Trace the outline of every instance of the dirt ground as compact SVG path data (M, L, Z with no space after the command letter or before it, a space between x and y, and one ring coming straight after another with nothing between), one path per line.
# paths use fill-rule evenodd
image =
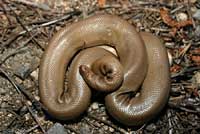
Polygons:
M119 134L146 134L150 133L187 134L189 133L194 134L200 133L200 0L159 0L161 1L151 0L142 1L136 0L71 0L59 0L55 2L44 0L34 0L30 1L22 0L0 0L0 133L5 134L40 134L44 133L53 134L55 133L64 134L70 133L75 134L108 134L112 133ZM117 15L123 18L136 27L138 31L146 31L158 36L164 40L164 44L167 48L171 65L170 69L171 73L171 88L170 97L167 105L155 119L140 127L136 128L123 126L110 117L107 113L102 98L98 94L93 97L91 105L85 113L78 119L74 121L62 122L50 118L44 111L38 93L38 76L40 60L44 51L48 44L48 42L57 31L66 25L100 13L105 13Z

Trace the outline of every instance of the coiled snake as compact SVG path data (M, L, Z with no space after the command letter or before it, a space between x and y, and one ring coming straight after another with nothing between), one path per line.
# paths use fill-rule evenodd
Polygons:
M166 50L161 41L156 37L149 33L138 33L134 27L126 21L114 15L97 15L72 24L64 28L55 35L51 40L42 58L39 73L39 92L42 102L51 116L61 120L68 120L76 118L86 110L90 103L92 89L108 93L105 98L105 103L108 113L119 122L129 126L133 126L142 125L157 115L165 105L168 99L170 87L169 65ZM115 48L117 56L106 50L96 46L100 46L105 45ZM68 82L65 93L64 90L64 80L66 69L68 69Z

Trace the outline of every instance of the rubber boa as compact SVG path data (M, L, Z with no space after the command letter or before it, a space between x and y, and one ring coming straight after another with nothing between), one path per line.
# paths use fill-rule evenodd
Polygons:
M56 33L50 41L42 57L39 72L39 92L41 101L47 109L47 112L53 117L60 120L70 120L78 117L89 107L91 96L91 90L97 90L103 92L107 92L105 99L105 103L108 113L119 122L128 126L136 126L141 125L147 122L157 115L163 108L167 102L169 96L170 86L170 81L169 66L167 52L161 40L157 37L149 33L140 33L136 31L135 27L119 17L112 15L96 15L72 24L65 27ZM100 47L99 46L105 45L113 48L116 50L117 56L110 52ZM64 84L66 70L67 72L67 84Z

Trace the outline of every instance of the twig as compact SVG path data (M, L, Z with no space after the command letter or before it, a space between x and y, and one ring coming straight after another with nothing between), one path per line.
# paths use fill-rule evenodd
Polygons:
M33 38L31 40L35 43L42 49L43 49L36 39L34 37L31 32L29 32L27 28L26 29L26 25L25 27L23 23L21 20L14 10L11 8L13 7L11 7L8 5L7 5L10 9L14 15L17 21L21 26L29 35L29 36Z
M37 123L36 125L32 127L27 130L26 129L24 133L27 134L39 127L39 125Z
M168 119L169 128L172 128L170 129L169 130L169 134L173 134L173 131L171 119L172 118L169 118L170 117L172 116L171 115L170 110L167 115L168 117Z
M34 112L33 112L31 107L26 103L25 104L26 106L34 119L37 123L44 134L46 134L46 132L42 126L40 122Z
M19 48L15 50L12 52L11 52L5 56L3 57L1 57L0 61L0 65L2 65L6 60L12 56L16 55L17 54L22 53L26 51L26 48L22 47L24 48Z
M43 23L39 25L33 26L35 27L29 28L26 30L31 31L38 28L49 26L57 23L61 21L70 19L73 15L80 15L81 12L79 11L75 11L68 13L68 14L63 16L60 18L54 19L48 22ZM23 31L18 34L23 34L27 32L28 31Z
M55 19L48 22L44 23L38 26L43 27L44 27L57 23L61 21L70 19L73 15L79 15L82 13L79 11L74 11L72 12L66 14L68 15L65 15L60 18Z
M3 46L7 46L9 45L19 37L27 33L28 32L29 32L35 29L49 26L57 23L64 20L69 20L72 16L76 15L80 15L81 13L82 12L76 10L71 12L70 12L63 16L59 18L54 19L49 21L48 22L44 21L45 22L38 25L36 25L30 28L26 28L26 30L22 31L15 35L11 36L11 38L3 44ZM34 37L33 35L30 37ZM42 47L41 44L40 47Z
M21 33L13 35L7 40L7 41L2 44L2 47L4 47L8 46L16 40L18 40L16 39L25 33L19 34Z
M189 44L185 47L184 48L180 53L178 57L181 57L179 56L183 57L190 48L191 47L191 43Z
M192 72L198 70L200 70L200 66L196 66L192 67L186 67L182 69L179 73L171 74L171 78L176 78L176 77L184 75L186 73Z
M21 33L13 35L14 36L10 36L12 37L6 41L6 42L1 46L6 47L8 46L12 43L19 37L26 33L26 32L23 33L22 31ZM36 33L32 35L29 39L26 40L28 41L26 41L21 45L24 46L30 42L33 38L34 37L38 34L38 30Z
M24 0L12 0L12 1L24 4L30 6L42 9L43 10L49 11L50 9L50 7L46 4L44 4L36 2Z
M7 129L17 117L18 120L21 120L21 117L15 112L9 109L5 108L0 108L0 111L5 111L10 113L14 115L15 116L13 120L12 118L12 121L10 121L6 128L2 129L1 125L0 127L0 131Z
M180 6L179 6L169 12L172 14L185 7L186 6L182 5Z
M36 105L41 107L42 109L47 110L44 106L33 97L28 91L23 88L18 84L16 83L14 79L11 78L8 74L8 72L7 74L1 66L0 69L0 73L3 73L6 77L12 84L14 86L18 93L24 95L24 97L25 97L30 100L33 104L37 104Z
M86 119L84 118L83 120L89 125L95 128L96 127L100 127L96 125L97 124L92 123Z
M149 28L152 30L163 32L169 32L171 30L167 29L160 28L154 27Z
M200 115L200 112L194 110L188 109L179 105L174 104L176 103L170 102L168 104L169 107L179 109L186 112L198 114Z
M12 79L4 70L4 68L3 70L0 66L0 73L3 73L6 77L11 83L12 84L19 94L21 94L21 92L17 85L16 85Z
M23 95L25 94L22 94L21 90L22 92L22 90L15 82L1 67L0 66L0 72L4 74L8 80L9 80L16 90L17 90L18 94L22 95L24 99L24 97ZM38 124L39 125L41 130L42 130L43 133L46 133L44 129L41 125L35 114L33 112L27 103L24 104L27 106L27 107L29 111L34 119ZM26 93L24 90L23 93Z
M11 21L9 17L8 16L7 10L5 8L3 4L4 3L0 3L0 5L2 8L3 13L5 14L7 19L9 23L10 25L11 23Z
M24 25L28 26L33 25L37 25L48 22L48 20L44 19L42 20L38 20L30 22L24 22ZM12 24L3 28L2 29L6 29L4 28L9 29L13 29L21 25L17 23L16 24ZM0 29L1 30L1 27Z
M184 48L179 54L178 56L179 58L179 63L183 60L184 56L189 49L190 49L192 44L191 43L186 46Z

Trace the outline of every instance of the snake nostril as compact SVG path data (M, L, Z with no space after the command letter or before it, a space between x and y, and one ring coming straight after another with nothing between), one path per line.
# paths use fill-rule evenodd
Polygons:
M112 74L113 72L113 70L112 69L108 69L107 72L107 74Z
M106 76L106 79L109 81L113 81L113 77L111 76Z
M116 76L113 75L113 71L112 70L107 72L106 73L105 77L109 80L114 80L112 79Z

